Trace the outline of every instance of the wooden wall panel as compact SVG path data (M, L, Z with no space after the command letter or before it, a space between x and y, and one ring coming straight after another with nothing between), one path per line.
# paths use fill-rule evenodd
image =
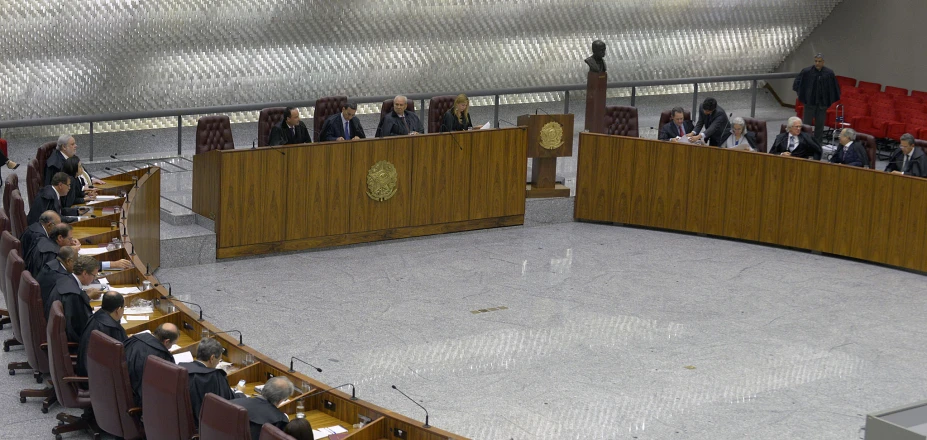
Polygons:
M708 176L708 180L706 190L706 207L705 216L707 224L703 232L713 235L722 235L724 222L724 201L727 191L728 162L730 157L729 152L716 148L706 147L709 151L709 157L707 166Z
M908 181L905 185L912 189L908 192L887 194L882 197L904 197L908 199L909 207L908 217L900 219L893 219L891 223L886 225L873 225L873 227L882 227L891 228L901 222L905 223L904 233L905 237L905 245L903 266L922 271L927 271L927 225L927 197L924 196L925 190L924 180L912 177L892 175L893 180L902 179Z
M133 201L126 205L128 211L127 218L125 222L127 231L132 240L130 247L147 267L150 273L160 267L160 216L161 168L151 167L151 172L141 176L138 182L138 188L132 188L126 198ZM114 213L110 221L114 221L117 217Z
M886 188L885 196L876 196L875 191L867 191L869 202L873 207L870 224L869 239L865 259L871 261L882 263L888 263L889 249L889 239L893 231L895 224L891 217L891 203L890 198L897 193L891 190L896 182L909 179L896 179L894 175L875 171L868 173L873 175L875 188Z
M287 216L286 197L287 187L297 183L287 180L287 157L277 148L251 151L237 151L221 152L221 193L220 210L222 221L216 225L217 247L227 247L279 241L285 237L285 220Z
M351 233L388 229L409 226L412 200L411 194L412 136L379 139L374 141L354 143L352 147L350 229ZM396 168L398 180L396 195L385 201L376 201L367 196L368 187L367 182L368 170L381 160L389 161Z
M871 244L871 221L873 208L872 203L872 194L876 173L868 172L861 173L857 170L852 168L847 171L846 178L858 181L857 187L858 191L854 194L855 206L855 212L851 214L853 220L850 231L850 248L848 256L855 258L865 259L868 252L868 248Z
M620 149L633 151L633 163L631 189L631 210L629 223L644 226L651 226L651 194L655 172L654 165L656 155L654 151L646 141L639 141L634 138L628 138L619 141Z
M616 149L603 146L606 140L598 137L591 137L582 141L584 148L578 152L577 167L576 196L574 207L574 217L581 219L609 219L614 218L613 203L616 199L617 170L620 165L615 166L616 160L614 156ZM581 133L579 137L583 138L585 134Z
M350 202L351 144L341 143L325 143L317 145L312 144L300 147L286 149L288 166L287 174L288 178L287 194L286 239L291 240L348 233L350 213Z
M705 233L707 229L707 208L708 178L711 156L710 147L697 147L687 146L690 150L690 161L688 165L688 198L686 222L686 231L697 233Z
M781 202L784 196L783 167L789 158L772 157L764 158L764 171L762 179L761 205L760 212L760 229L758 241L774 244L779 243Z
M754 164L750 159L756 156L738 151L727 152L728 160L726 166L728 170L728 178L725 185L726 189L722 203L724 215L723 235L740 239L746 239L748 231L758 231L758 228L747 224L746 213L747 200L754 194L747 191L749 169Z
M817 193L821 187L820 174L821 164L807 160L803 160L798 163L799 180L799 187L803 189L799 192L800 200L799 209L795 215L789 215L797 218L799 225L805 225L794 229L797 233L797 248L817 250L811 245L815 242L815 238L820 232L820 224L818 220L817 200Z
M471 137L470 196L470 209L469 216L471 220L512 215L524 215L525 193L525 181L527 174L526 142L524 129L468 132Z
M415 138L413 145L411 197L413 201L411 213L411 225L416 226L461 221L469 219L470 186L471 136L455 134L439 136L428 135Z
M899 197L893 195L910 194L914 191L916 181L912 178L906 179L898 179L892 178L890 187L882 188L887 209L890 213L890 222L886 224L877 224L876 227L883 228L889 230L886 242L886 263L897 266L904 266L906 258L906 247L909 239L908 234L912 233L911 227L900 219L909 218L911 207L909 197Z
M802 192L815 191L814 188L803 187L801 175L802 169L802 159L796 158L783 158L783 181L780 219L779 244L792 247L798 247L802 233L801 229L813 226L801 222L799 215L802 209Z
M835 254L847 256L851 255L851 243L852 231L860 220L857 215L859 211L858 206L859 201L860 181L855 176L854 170L850 167L838 167L837 179L833 188L838 190L837 195L834 199L834 210L837 214L834 226L834 240L830 251Z
M194 155L193 160L193 209L197 214L210 219L216 220L218 225L220 194L221 183L220 178L220 151L215 150L208 152Z
M685 230L686 218L688 203L687 196L689 173L689 165L692 149L670 149L673 160L673 166L668 198L668 212L664 222L664 227L670 229Z
M820 167L820 186L816 188L817 204L817 210L818 214L815 223L815 233L812 239L811 249L833 254L833 246L836 240L836 224L838 220L837 209L837 198L841 193L839 178L840 165Z
M627 147L620 143L613 147L609 147L607 138L600 137L599 149L603 152L599 155L603 163L597 164L597 172L614 179L603 183L608 186L614 187L615 200L610 209L612 213L611 221L622 223L629 223L632 211L632 195L634 175L636 164L635 150ZM606 171L608 167L613 167L617 163L617 173Z
M653 152L653 178L651 183L652 189L649 202L653 213L650 219L650 223L653 227L666 228L671 214L672 206L672 191L674 187L675 167L676 163L681 163L674 153L672 147L661 142L646 143L646 148Z

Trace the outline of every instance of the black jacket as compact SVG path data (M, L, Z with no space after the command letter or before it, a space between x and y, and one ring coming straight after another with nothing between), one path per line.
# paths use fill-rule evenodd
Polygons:
M674 122L670 121L662 126L657 139L667 141L673 139L679 136L678 128ZM685 134L688 134L692 132L694 128L694 126L691 120L685 120L683 123L683 129Z
M36 223L43 212L50 210L57 212L61 216L62 221L70 223L77 220L73 216L79 215L77 208L63 208L61 204L61 199L54 187L49 185L42 188L30 205L30 211L27 217L27 224Z
M728 116L719 105L711 114L706 116L700 109L699 114L699 118L693 130L697 134L701 132L704 127L705 130L705 137L704 141L711 146L719 146L721 139L725 132L730 129L728 122Z
M101 309L92 314L82 332L79 343L76 367L76 374L83 377L87 377L86 364L86 357L90 336L93 330L98 330L103 333L122 343L128 338L123 326L109 315L111 314Z
M48 235L41 223L37 222L29 225L20 238L22 246L22 255L26 256L37 243L39 239L43 237L47 238Z
M58 172L61 172L63 168L65 160L64 155L59 150L55 149L46 161L46 166L44 174L44 179L43 186L47 186L51 184L52 177Z
M90 303L90 299L87 295L81 288L77 280L72 276L59 278L49 296L49 301L45 307L46 321L50 313L51 305L56 301L61 301L66 322L66 330L68 342L79 343L81 338L82 332L93 312Z
M793 82L793 89L798 95L799 101L806 105L818 105L812 100L816 74L814 66L809 66L802 70ZM832 104L840 99L841 93L834 71L824 66L820 73L820 81L819 86L823 88L818 92L821 93L822 105L828 107Z
M204 400L207 393L212 393L227 400L231 400L236 397L229 385L226 372L220 369L210 368L201 363L196 361L187 363L177 364L188 371L189 377L188 381L190 393L191 404L193 412L193 418L197 427L199 426L199 415Z
M309 132L303 120L295 128L295 137L284 119L281 123L272 127L267 145L270 146L304 144L312 142Z
M454 109L451 108L443 115L439 132L460 131L464 131L473 127L469 113L463 118L463 122L460 121L454 113Z
M805 132L800 132L798 136L799 142L797 147L791 152L791 156L803 158L811 158L818 160L821 158L823 151L821 146L815 141L811 135ZM789 132L784 133L780 133L776 138L769 152L771 154L779 155L784 152L788 152Z
M249 417L252 439L259 439L263 424L270 423L283 430L290 419L285 414L265 399L258 397L246 398L248 397L242 397L229 401L246 409Z
M86 195L82 188L83 185L77 177L71 176L71 185L68 193L60 198L62 208L69 208L77 204L84 204Z
M38 241L24 260L26 270L33 274L39 274L47 262L55 261L61 248L48 237L40 237Z
M153 355L157 357L173 363L174 361L173 356L153 334L149 333L141 333L133 336L127 339L124 345L129 375L135 401L135 406L142 407L142 380L144 372L145 364L149 355Z
M340 137L344 137L344 128L341 119L341 113L337 113L328 117L323 124L319 138L321 142L337 140ZM350 133L352 140L354 137L367 138L359 118L355 117L350 120Z
M41 290L41 294L43 305L49 305L45 310L50 310L50 305L49 298L58 280L63 277L73 277L61 264L57 258L46 263L41 269L35 279L39 283Z
M748 131L746 131L743 136L744 138L753 150L758 150L756 143L755 133ZM732 131L728 130L722 137L718 146L723 146L727 139L733 135Z
M864 146L858 141L853 141L847 149L843 145L839 145L837 149L830 159L830 163L836 163L867 168L869 167L869 158Z
M424 128L416 113L409 111L404 111L404 118L400 118L396 112L392 111L384 117L377 131L377 137L383 137L407 135L412 131L420 133L424 133Z
M905 175L909 175L919 177L927 177L927 155L918 147L913 147L911 159L904 165L904 156L901 148L896 149L889 158L889 162L885 169L886 172L895 171L902 171ZM902 165L906 169L901 169Z

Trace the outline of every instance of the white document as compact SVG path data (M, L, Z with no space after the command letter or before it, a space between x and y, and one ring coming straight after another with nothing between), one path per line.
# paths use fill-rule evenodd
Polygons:
M106 247L90 247L86 248L82 247L79 251L79 255L86 255L91 256L98 255L109 251Z
M333 426L325 428L321 428L317 430L313 429L313 436L315 440L325 438L331 435L347 432L347 430L338 425Z
M228 362L222 361L221 361L217 364L216 368L228 372L229 368L233 366L233 364Z
M109 281L104 277L100 278L98 278L97 281L98 282L102 285L109 286Z
M127 315L123 318L129 321L147 321L149 320L149 316L147 315Z
M175 344L171 346L169 350L171 352L173 352L177 350L181 349L181 346Z
M112 290L124 295L132 294L136 293L140 293L141 291L139 288L135 287L112 287Z
M126 318L124 316L122 319L121 317L120 324L128 324L128 322Z
M154 313L154 309L151 305L147 307L128 307L124 309L124 315L140 315L145 314L145 315Z
M150 334L152 332L149 330L145 330L134 334L133 336L138 335L144 334L146 333Z
M113 195L98 195L96 198L97 201L105 201L114 200L120 198L119 196Z
M491 121L487 121L487 123L482 126L481 129L489 129L491 126Z
M187 351L187 352L178 353L173 355L174 360L176 364L189 362L193 362L194 360L193 356L191 352Z

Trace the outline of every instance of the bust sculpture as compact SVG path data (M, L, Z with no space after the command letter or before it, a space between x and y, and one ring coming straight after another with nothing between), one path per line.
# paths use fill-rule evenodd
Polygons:
M593 55L585 59L585 63L589 66L589 73L602 73L606 72L606 65L604 59L606 51L606 43L600 40L595 40L592 44L592 49Z

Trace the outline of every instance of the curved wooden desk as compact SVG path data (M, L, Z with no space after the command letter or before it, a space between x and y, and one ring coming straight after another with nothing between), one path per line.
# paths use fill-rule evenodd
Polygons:
M922 272L927 271L927 179L891 174L880 171L759 153L735 151L635 138L581 133L580 138L574 218L578 220L618 223L702 234L784 246L853 258Z
M253 392L254 386L262 384L271 376L287 376L298 390L281 409L292 417L296 411L296 399L303 399L307 416L316 429L338 424L349 430L348 440L360 440L394 438L393 433L398 429L404 431L408 440L430 440L465 439L460 436L433 427L424 429L422 423L364 401L351 399L351 394L340 390L325 391L332 387L300 373L288 371L288 367L267 357L252 347L239 345L236 335L215 334L223 331L207 321L198 321L199 314L169 295L169 290L160 284L155 276L150 274L148 269L154 270L159 259L160 197L160 168L152 168L110 177L104 194L127 193L121 204L122 213L114 213L74 223L75 234L81 236L82 246L104 245L116 237L122 237L119 220L126 225L127 241L123 248L110 251L94 256L102 261L126 258L133 261L135 268L108 272L106 276L113 287L140 287L143 280L149 280L154 288L125 296L128 307L138 300L152 301L154 311L141 321L132 320L122 324L130 335L145 330L153 330L166 321L177 325L181 332L175 353L194 350L205 331L228 350L224 360L233 364L227 377L231 387L243 379L247 382L246 393ZM372 422L361 428L353 428L362 415ZM134 187L132 176L138 177L138 188ZM254 363L247 363L250 355ZM134 243L135 254L131 255Z

